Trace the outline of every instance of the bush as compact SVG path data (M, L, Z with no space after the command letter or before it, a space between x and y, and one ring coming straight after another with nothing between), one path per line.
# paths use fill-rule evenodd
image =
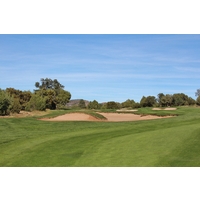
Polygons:
M82 109L86 108L86 105L84 100L82 99L81 99L78 106Z
M90 101L88 105L88 109L99 109L100 107L99 103L95 100L94 101Z
M12 101L12 99L9 94L5 92L6 91L0 89L0 115L9 115L10 113L10 108Z
M20 113L22 107L19 102L19 99L16 99L14 98L11 104L10 112L11 111L13 113Z
M109 103L108 101L106 105L107 109L118 109L119 107L118 103L117 103L113 101L110 101Z
M34 96L33 94L25 109L27 111L35 111L33 110L45 111L46 109L46 99L38 95L34 94Z
M141 107L140 103L135 103L133 108L140 108Z
M122 105L122 108L134 108L135 104L135 101L133 100L128 99L120 105Z
M196 103L199 107L200 105L200 95L196 100Z

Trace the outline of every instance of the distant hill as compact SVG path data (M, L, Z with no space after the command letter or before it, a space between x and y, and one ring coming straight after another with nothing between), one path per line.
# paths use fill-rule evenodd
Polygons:
M78 106L81 99L72 99L74 100L70 100L66 105L68 107ZM89 103L89 101L85 100L84 100L86 105L86 107Z

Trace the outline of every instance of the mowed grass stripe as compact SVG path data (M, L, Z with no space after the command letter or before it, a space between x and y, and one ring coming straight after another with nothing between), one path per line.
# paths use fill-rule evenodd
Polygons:
M49 140L33 146L32 148L26 148L26 150L15 159L12 161L15 166L20 166L22 162L26 166L34 166L39 160L39 166L53 165L54 166L174 166L168 162L163 164L163 160L169 160L169 156L174 155L178 148L182 152L186 147L190 137L190 132L193 126L185 126L182 131L179 128L160 131L143 132L141 133L131 134L124 132L124 134L116 134L116 132L110 132L108 136L102 133L75 137L58 139L54 140ZM172 133L176 129L176 134ZM187 165L187 162L181 164Z
M200 147L199 143L200 139L199 137L200 135L197 128L192 126L183 126L181 130L178 126L178 128L170 128L168 129L144 132L137 134L133 134L120 137L113 138L109 140L104 141L95 147L92 154L88 151L76 162L75 166L85 166L89 165L87 160L91 160L90 161L91 166L140 166L177 166L175 165L184 166L193 166L200 165ZM181 165L173 162L177 160L182 160Z

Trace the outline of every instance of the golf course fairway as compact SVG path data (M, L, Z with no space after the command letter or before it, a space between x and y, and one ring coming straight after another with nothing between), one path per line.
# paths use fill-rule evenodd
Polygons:
M200 108L196 107L178 107L177 110L169 111L154 111L150 108L139 109L138 113L149 114L157 114L161 116L164 114L174 115L174 117L149 120L120 122L94 121L44 121L35 116L16 118L0 118L0 166L27 167L98 167L176 167L200 167ZM62 115L68 111L52 111L51 115Z

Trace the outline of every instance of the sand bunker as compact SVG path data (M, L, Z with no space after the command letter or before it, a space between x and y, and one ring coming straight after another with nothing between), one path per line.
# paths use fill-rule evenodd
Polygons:
M144 120L157 119L164 118L164 117L155 116L151 115L143 116L134 114L122 113L98 113L106 117L108 121L131 121ZM170 117L168 116L166 117L165 118Z
M135 109L131 110L120 109L115 111L120 112L134 112L139 111Z
M177 108L167 108L163 109L159 108L154 108L151 110L177 110Z
M42 120L49 121L95 121L99 120L97 119L94 117L93 117L90 115L82 113L71 113L67 114L55 117L55 118L42 119Z
M50 121L108 121L112 122L129 121L146 120L156 119L165 118L172 117L170 116L162 117L150 115L146 116L142 116L133 114L123 113L99 113L107 118L107 120L103 120L97 119L96 118L91 116L87 114L81 113L71 113L63 115L53 118L47 119L43 119L41 120Z

